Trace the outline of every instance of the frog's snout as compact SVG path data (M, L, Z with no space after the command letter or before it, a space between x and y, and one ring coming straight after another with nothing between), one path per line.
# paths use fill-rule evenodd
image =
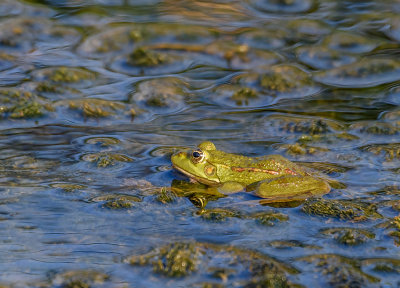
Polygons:
M176 156L178 158L182 158L182 159L186 157L186 153L184 152L179 152L173 155Z
M186 158L186 153L184 152L179 152L172 155L173 160L174 159L182 159Z
M171 160L173 164L182 160L186 158L187 158L187 156L185 152L180 152L176 153L171 156Z

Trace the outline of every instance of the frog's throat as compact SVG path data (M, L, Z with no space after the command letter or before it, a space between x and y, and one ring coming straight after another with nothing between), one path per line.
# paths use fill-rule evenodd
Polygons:
M221 184L218 182L214 181L201 177L194 175L186 171L175 165L172 165L174 169L178 170L178 171L192 179L196 179L199 182L206 185L215 186Z

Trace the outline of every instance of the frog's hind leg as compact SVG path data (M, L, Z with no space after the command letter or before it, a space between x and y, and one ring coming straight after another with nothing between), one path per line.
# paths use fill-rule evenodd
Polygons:
M254 192L254 194L262 198L269 199L273 202L280 202L304 199L313 196L322 195L328 193L331 188L327 182L321 179L310 176L284 176L282 177L265 180L249 186L247 190L249 191L249 189Z

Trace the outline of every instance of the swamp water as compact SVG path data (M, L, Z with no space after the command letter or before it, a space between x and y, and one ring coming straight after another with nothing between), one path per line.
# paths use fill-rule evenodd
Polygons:
M267 0L219 1L124 0L36 1L0 0L0 272L0 287L400 287L400 1ZM186 182L184 177L171 169L170 157L176 150L193 147L205 140L211 140L223 151L251 156L278 154L322 171L341 184L323 197L289 205L260 205L259 198L244 192L224 197L204 187Z

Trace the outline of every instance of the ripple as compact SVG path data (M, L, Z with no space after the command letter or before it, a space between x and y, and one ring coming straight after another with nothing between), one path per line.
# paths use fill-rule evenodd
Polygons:
M261 30L257 29L258 30L252 30L248 32L245 32L238 37L238 42L242 44L248 45L251 47L262 49L272 49L270 50L277 49L283 47L286 43L287 31L286 31L280 27L276 27L276 29Z
M117 153L105 152L100 152L96 153L91 153L83 154L79 159L85 162L92 163L94 167L101 168L120 168L125 166L125 163L132 162L133 162L133 159L128 156L121 154Z
M0 53L0 71L6 70L11 68L15 66L16 65L15 60L16 60L14 56L4 53Z
M52 84L60 85L69 87L75 87L82 88L87 87L93 85L93 82L98 78L98 74L89 70L83 68L73 67L68 67L63 66L59 67L52 67L36 70L32 73L36 81L48 81Z
M109 27L104 27L105 31L90 36L79 46L78 51L85 56L92 58L100 58L105 56L116 55L122 53L126 53L133 49L135 45L140 46L158 43L193 44L205 44L210 42L214 37L212 33L206 27L198 26L175 24L168 24L139 24L128 26L123 26L115 28ZM192 33L194 29L197 33Z
M101 33L92 35L85 39L78 49L80 53L88 57L94 58L98 58L103 57L107 54L112 54L131 49L136 41L141 40L142 34L133 27L118 27L116 28L110 28Z
M23 10L23 8L22 4L14 0L3 0L0 6L0 16L7 16L16 15L20 14Z
M326 37L323 42L323 45L328 47L333 50L341 52L353 53L357 54L361 53L370 52L378 46L379 42L368 37L363 36L350 32L338 31Z
M314 68L323 70L337 67L352 63L358 59L355 56L347 55L342 52L332 50L328 48L319 46L313 46L307 47L303 46L296 49L296 54L300 61Z
M315 8L316 2L312 0L251 0L251 3L255 8L265 12L276 13L285 13L289 14L296 13L302 13L309 12Z
M2 22L0 22L0 49L16 53L25 53L35 48L45 50L51 48L69 46L76 44L80 40L81 36L77 30L71 28L59 26L48 20L43 18L13 18Z
M400 42L400 17L396 17L398 18L392 18L390 21L390 28L385 31L386 34L395 41Z
M320 72L316 73L314 79L318 82L328 85L339 87L356 88L372 87L400 80L400 61L389 59L364 59L354 64L351 64L329 70L325 72Z
M298 38L302 41L307 40L313 40L317 41L327 34L331 33L332 29L328 25L321 21L309 19L294 19L287 24L288 29L290 29L294 35L290 36L293 37Z
M265 94L252 88L241 85L236 85L228 84L219 86L213 90L209 98L211 101L220 105L235 106L257 107L261 107L273 103L274 97Z
M76 45L81 39L81 34L76 30L72 28L52 25L46 29L41 33L37 35L37 39L36 46L42 49L46 49L60 47L64 47Z
M178 78L170 77L165 78L160 78L143 81L138 83L135 90L131 95L130 100L141 108L147 111L158 114L171 113L175 112L181 109L185 106L185 99L188 98L188 84Z
M255 87L264 93L279 98L299 98L311 95L317 93L320 89L312 80L309 73L298 67L293 65L281 64L283 65L275 65L265 69L262 74L245 74L237 77L236 82L249 87Z
M131 54L119 57L118 57L110 64L110 68L115 71L134 76L155 75L162 75L176 73L186 70L194 63L193 57L186 54L182 55L182 53L175 51L160 52L156 50L136 48Z

